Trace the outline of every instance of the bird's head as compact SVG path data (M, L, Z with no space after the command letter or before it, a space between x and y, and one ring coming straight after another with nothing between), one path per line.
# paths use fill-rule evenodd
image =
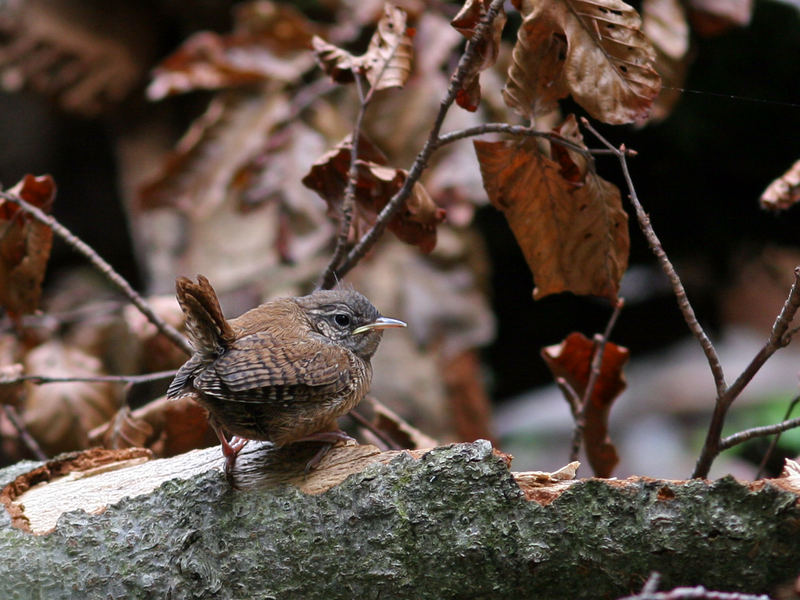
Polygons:
M297 302L305 312L315 330L327 338L347 348L364 360L370 360L376 351L382 337L383 329L407 326L403 321L381 316L377 308L363 295L351 289L341 289L337 290L319 290L309 295L297 298Z

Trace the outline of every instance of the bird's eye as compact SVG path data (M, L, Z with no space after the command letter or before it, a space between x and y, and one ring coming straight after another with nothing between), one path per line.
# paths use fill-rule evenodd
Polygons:
M334 319L335 323L341 327L348 327L351 323L351 319L349 315L344 313L334 314Z

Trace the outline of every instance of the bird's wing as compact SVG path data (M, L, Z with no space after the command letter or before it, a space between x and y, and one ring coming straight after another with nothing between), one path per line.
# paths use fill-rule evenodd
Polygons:
M344 388L349 381L351 364L348 353L341 348L312 339L288 340L268 332L261 332L238 339L195 381L195 385L207 393L224 396L224 390L243 395L263 390L256 395L263 395L267 388L294 386L309 387L331 386L335 388Z

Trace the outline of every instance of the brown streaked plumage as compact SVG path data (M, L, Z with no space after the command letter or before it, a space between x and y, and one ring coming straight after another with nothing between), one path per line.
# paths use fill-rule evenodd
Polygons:
M228 322L223 316L216 294L206 278L200 274L196 283L184 277L176 281L177 298L186 317L186 329L195 353L179 370L169 388L168 397L192 396L209 411L210 422L221 441L229 473L239 451L247 439L268 440L280 447L298 441L318 441L330 443L347 437L336 425L337 418L352 410L369 390L372 373L370 360L377 348L384 328L406 326L400 321L386 318L362 295L352 290L317 291L307 296L272 300ZM232 444L228 442L225 432L245 439ZM312 466L321 458L320 453L308 465Z

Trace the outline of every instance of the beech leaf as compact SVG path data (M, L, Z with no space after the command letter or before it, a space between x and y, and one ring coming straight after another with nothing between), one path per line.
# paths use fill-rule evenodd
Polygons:
M611 406L626 386L623 370L629 359L629 351L625 348L607 341L604 348L601 368L584 413L585 425L583 434L587 456L596 476L601 477L610 477L619 460L617 452L608 435L608 418ZM572 332L562 343L544 348L541 353L554 378L564 378L580 398L584 396L589 379L591 364L595 350L595 343L580 333Z
M359 158L357 162L356 206L352 225L356 238L374 223L380 211L403 185L408 174L405 170L379 164L385 160L381 153L365 139L359 142L359 157L372 157L373 160ZM387 227L402 241L418 246L424 253L432 251L436 243L436 226L444 220L445 211L438 207L421 184L417 181L403 208L392 218ZM327 203L331 214L339 216L348 178L352 143L347 137L343 142L316 161L302 181L304 185L318 193Z
M24 314L30 314L37 309L41 293L41 287L52 244L52 229L26 213L16 204L0 198L0 304L7 310L10 317L16 321ZM7 193L15 195L46 212L51 210L56 191L55 183L49 175L38 176L27 175Z
M494 65L499 53L502 34L507 18L502 6L492 23L490 32L484 36L476 50L480 60L475 61L470 71L466 73L461 86L456 95L456 103L463 108L473 112L477 110L481 96L479 77L480 73ZM491 4L491 0L466 0L465 4L451 22L452 26L468 40L473 40L475 30L485 16Z
M410 75L413 53L411 37L406 26L407 16L405 11L387 2L384 8L384 13L364 55L355 56L315 35L312 40L312 46L318 62L323 71L338 83L346 83L354 81L354 72L363 72L373 89L378 90L403 86Z
M582 182L575 180L576 171L570 170L568 179L563 172L564 154L560 153L562 164L544 156L533 142L527 141L474 142L486 191L492 204L504 213L533 274L536 286L533 293L535 299L565 291L616 299L620 281L626 269L630 244L627 226L627 213L623 210L618 188L591 172L586 171Z
M653 102L660 90L660 79L652 64L656 54L641 30L641 20L634 9L620 0L552 0L545 2L533 0L515 0L523 18L509 71L509 78L503 93L506 103L525 117L533 118L539 113L553 109L557 100L569 94L594 118L612 124L618 124L644 121L648 116Z
M760 198L760 204L762 208L777 211L788 209L800 200L800 160L797 160L789 170L770 184Z

